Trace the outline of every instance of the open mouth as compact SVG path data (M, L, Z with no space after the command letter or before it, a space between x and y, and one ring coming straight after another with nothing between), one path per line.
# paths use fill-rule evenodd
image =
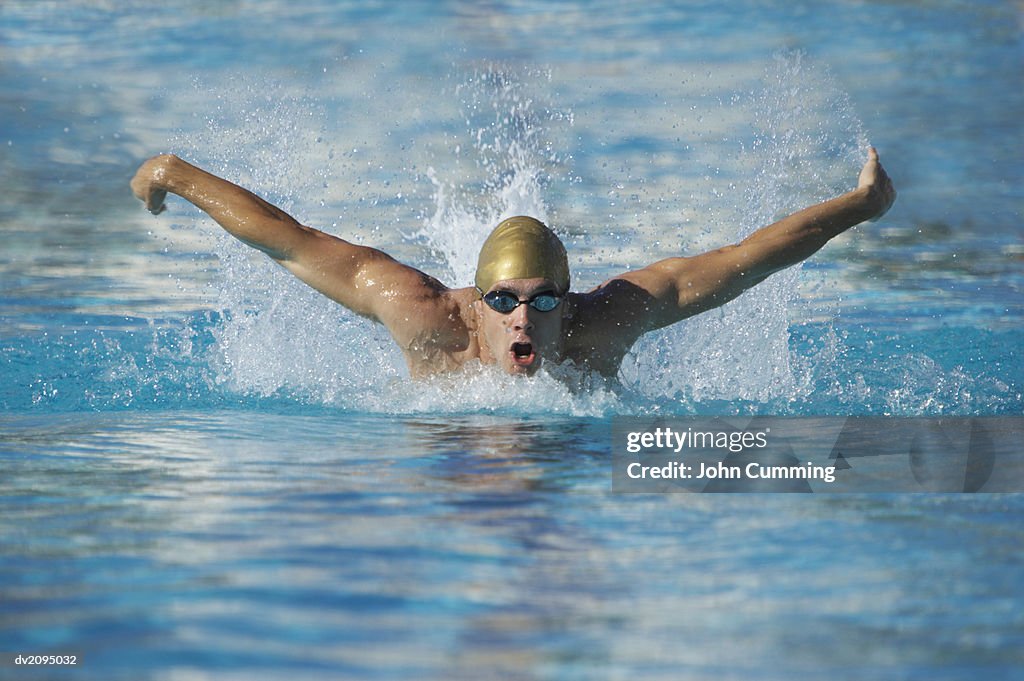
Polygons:
M518 342L512 344L511 349L512 356L515 363L520 365L527 366L531 365L535 359L535 355L532 344L527 342Z

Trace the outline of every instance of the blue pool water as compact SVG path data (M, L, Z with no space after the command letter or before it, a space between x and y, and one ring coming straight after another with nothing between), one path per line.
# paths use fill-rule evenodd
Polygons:
M735 3L361 3L305 2L177 3L5 2L0 12L0 653L72 651L83 661L76 671L0 666L0 679L422 678L427 679L1012 679L1024 671L1021 494L628 495L611 492L611 421L618 416L761 415L1021 416L1024 399L1021 211L1022 22L1014 3L743 2ZM877 145L901 195L886 218L844 234L803 266L779 274L731 304L641 340L611 383L550 374L515 381L484 370L413 384L384 331L318 297L180 200L154 219L131 197L126 181L147 156L169 150L256 190L306 223L383 249L456 285L467 285L485 225L505 211L538 214L564 236L577 289L656 259L730 243L778 216L851 188L868 144Z

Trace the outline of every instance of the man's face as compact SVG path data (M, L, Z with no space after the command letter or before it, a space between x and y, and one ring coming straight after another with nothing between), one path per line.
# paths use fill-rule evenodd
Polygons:
M515 375L532 375L539 369L543 359L556 359L560 347L565 304L564 300L552 310L544 312L525 302L521 303L507 313L496 311L481 299L479 303L481 311L481 340L496 364L505 372ZM509 292L519 301L528 301L543 293L558 295L556 287L547 279L516 279L497 282L485 294L493 292Z

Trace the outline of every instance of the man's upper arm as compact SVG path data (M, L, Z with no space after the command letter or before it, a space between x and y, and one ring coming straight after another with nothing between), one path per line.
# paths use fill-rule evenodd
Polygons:
M668 258L654 263L640 270L625 273L613 279L628 282L647 295L632 293L634 300L645 299L641 318L636 320L646 331L660 328L724 304L764 279L771 273L760 266L755 248L747 244L737 244L710 251L697 256Z
M379 307L402 292L424 286L422 273L397 261L377 249L354 244L317 230L303 227L304 235L294 240L284 257L274 258L297 277L326 296L364 316L379 317Z
M403 264L380 250L355 244L313 229L304 228L306 236L295 242L286 257L277 260L300 280L356 313L383 323L401 346L408 339L431 335L445 335L451 322L444 323L451 315L448 287L417 269Z

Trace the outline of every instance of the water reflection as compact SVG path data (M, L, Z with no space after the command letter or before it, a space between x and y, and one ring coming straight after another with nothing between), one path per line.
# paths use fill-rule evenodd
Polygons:
M470 668L508 675L554 668L594 674L643 668L670 678L680 667L710 670L735 663L735 640L746 633L745 654L787 667L855 664L865 650L887 651L924 664L937 635L960 656L999 655L999 619L984 604L1012 593L1007 515L1016 503L997 494L966 504L952 498L824 497L805 495L612 495L606 420L482 416L401 418L318 412L245 412L80 414L59 418L4 417L0 440L4 469L0 524L11 550L2 565L0 625L7 640L22 646L45 632L51 643L89 650L95 665L117 671L120 650L145 650L149 663L171 670L216 651L254 669L379 670L437 678L468 678ZM949 622L900 620L894 613L915 611L952 580L962 585ZM994 637L988 654L956 640L962 621ZM988 556L990 569L963 562L978 553Z

